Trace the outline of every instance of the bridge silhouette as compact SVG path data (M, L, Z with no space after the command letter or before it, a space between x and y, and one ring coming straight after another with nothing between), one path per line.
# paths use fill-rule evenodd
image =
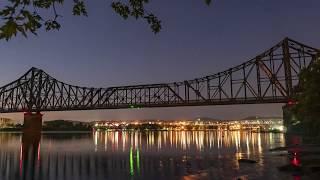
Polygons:
M303 44L288 38L286 38L271 48L252 59L240 65L212 75L185 81L169 83L136 85L132 86L123 86L104 88L81 87L72 85L59 81L42 70L33 67L18 79L0 88L0 113L19 112L63 111L78 110L109 109L132 108L159 107L193 106L212 105L247 104L278 103L286 103L293 98L295 86L299 83L298 76L302 69L306 68L319 57L320 50Z

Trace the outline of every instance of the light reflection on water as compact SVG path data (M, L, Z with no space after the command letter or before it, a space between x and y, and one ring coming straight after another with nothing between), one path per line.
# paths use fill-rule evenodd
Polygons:
M87 134L44 134L40 137L28 137L12 133L0 133L0 180L25 179L42 179L46 180L57 179L75 180L82 179L179 179L185 178L218 179L230 179L241 176L252 178L271 179L278 178L291 178L285 174L278 172L276 167L286 163L287 157L275 156L267 150L274 147L285 146L284 134L255 133L235 131L230 132L226 131L150 131L146 132L130 131L107 131L105 132L95 132ZM237 160L241 158L247 158L257 160L258 164L239 164Z

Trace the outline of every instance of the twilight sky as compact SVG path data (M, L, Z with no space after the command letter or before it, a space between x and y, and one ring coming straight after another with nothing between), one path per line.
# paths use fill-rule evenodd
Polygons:
M187 80L221 71L244 62L270 47L287 36L314 47L320 47L320 10L320 0L214 0L212 5L208 7L200 0L165 0L151 1L147 8L153 11L163 22L163 30L155 36L145 22L132 19L124 21L110 9L110 0L101 0L99 1L87 1L89 17L74 17L69 2L58 10L64 16L61 20L62 28L58 31L46 33L41 31L38 36L29 35L28 39L19 36L8 42L0 41L1 64L0 69L0 87L14 80L24 73L33 66L41 68L54 77L64 82L76 85L94 87L102 87L151 83L158 83ZM249 105L194 107L164 108L129 110L115 110L45 113L44 119L100 120L105 119L138 119L157 118L161 119L190 118L205 116L220 118L240 118L251 115L282 115L281 105L277 104L267 105ZM18 120L23 118L22 114L1 114L2 117L11 117Z

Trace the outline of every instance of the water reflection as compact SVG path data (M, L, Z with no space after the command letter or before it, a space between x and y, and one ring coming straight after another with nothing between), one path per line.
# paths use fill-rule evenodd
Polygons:
M178 179L190 177L209 179L220 179L225 178L230 179L244 175L254 178L261 178L282 177L274 166L275 162L285 162L286 158L275 159L268 156L268 149L278 146L283 146L285 142L283 134L265 134L235 131L230 132L226 131L151 131L147 132L129 131L108 131L104 132L94 132L90 134L43 134L42 137L8 133L0 134L0 180L7 180L17 179L30 180L43 179L47 180L56 179L62 180L81 179ZM242 165L237 162L241 158L257 159L259 163L255 165ZM227 173L222 169L228 169Z
M171 151L174 149L181 151L199 151L197 152L207 151L218 152L219 149L234 151L241 153L242 152L250 155L251 153L260 154L262 153L265 147L270 148L277 146L284 146L285 143L283 134L265 134L245 132L235 131L230 132L224 131L154 131L146 132L124 131L108 131L104 132L94 132L94 139L96 151L117 152L123 152L128 151L131 147L135 148L139 147L146 151L164 151L168 150ZM264 146L261 145L263 140ZM275 138L278 142L275 143Z

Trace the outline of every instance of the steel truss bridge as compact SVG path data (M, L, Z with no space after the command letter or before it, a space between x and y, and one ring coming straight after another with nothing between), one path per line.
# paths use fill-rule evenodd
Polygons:
M18 79L0 88L0 113L18 112L62 111L77 110L110 109L130 108L159 107L194 106L213 105L250 104L275 103L287 103L294 95L294 89L298 82L298 76L302 69L306 68L320 57L320 50L303 44L288 38L286 38L271 48L252 59L240 65L212 75L185 81L162 84L149 84L129 86L124 86L104 88L97 88L81 87L72 85L59 81L40 69L32 68Z

